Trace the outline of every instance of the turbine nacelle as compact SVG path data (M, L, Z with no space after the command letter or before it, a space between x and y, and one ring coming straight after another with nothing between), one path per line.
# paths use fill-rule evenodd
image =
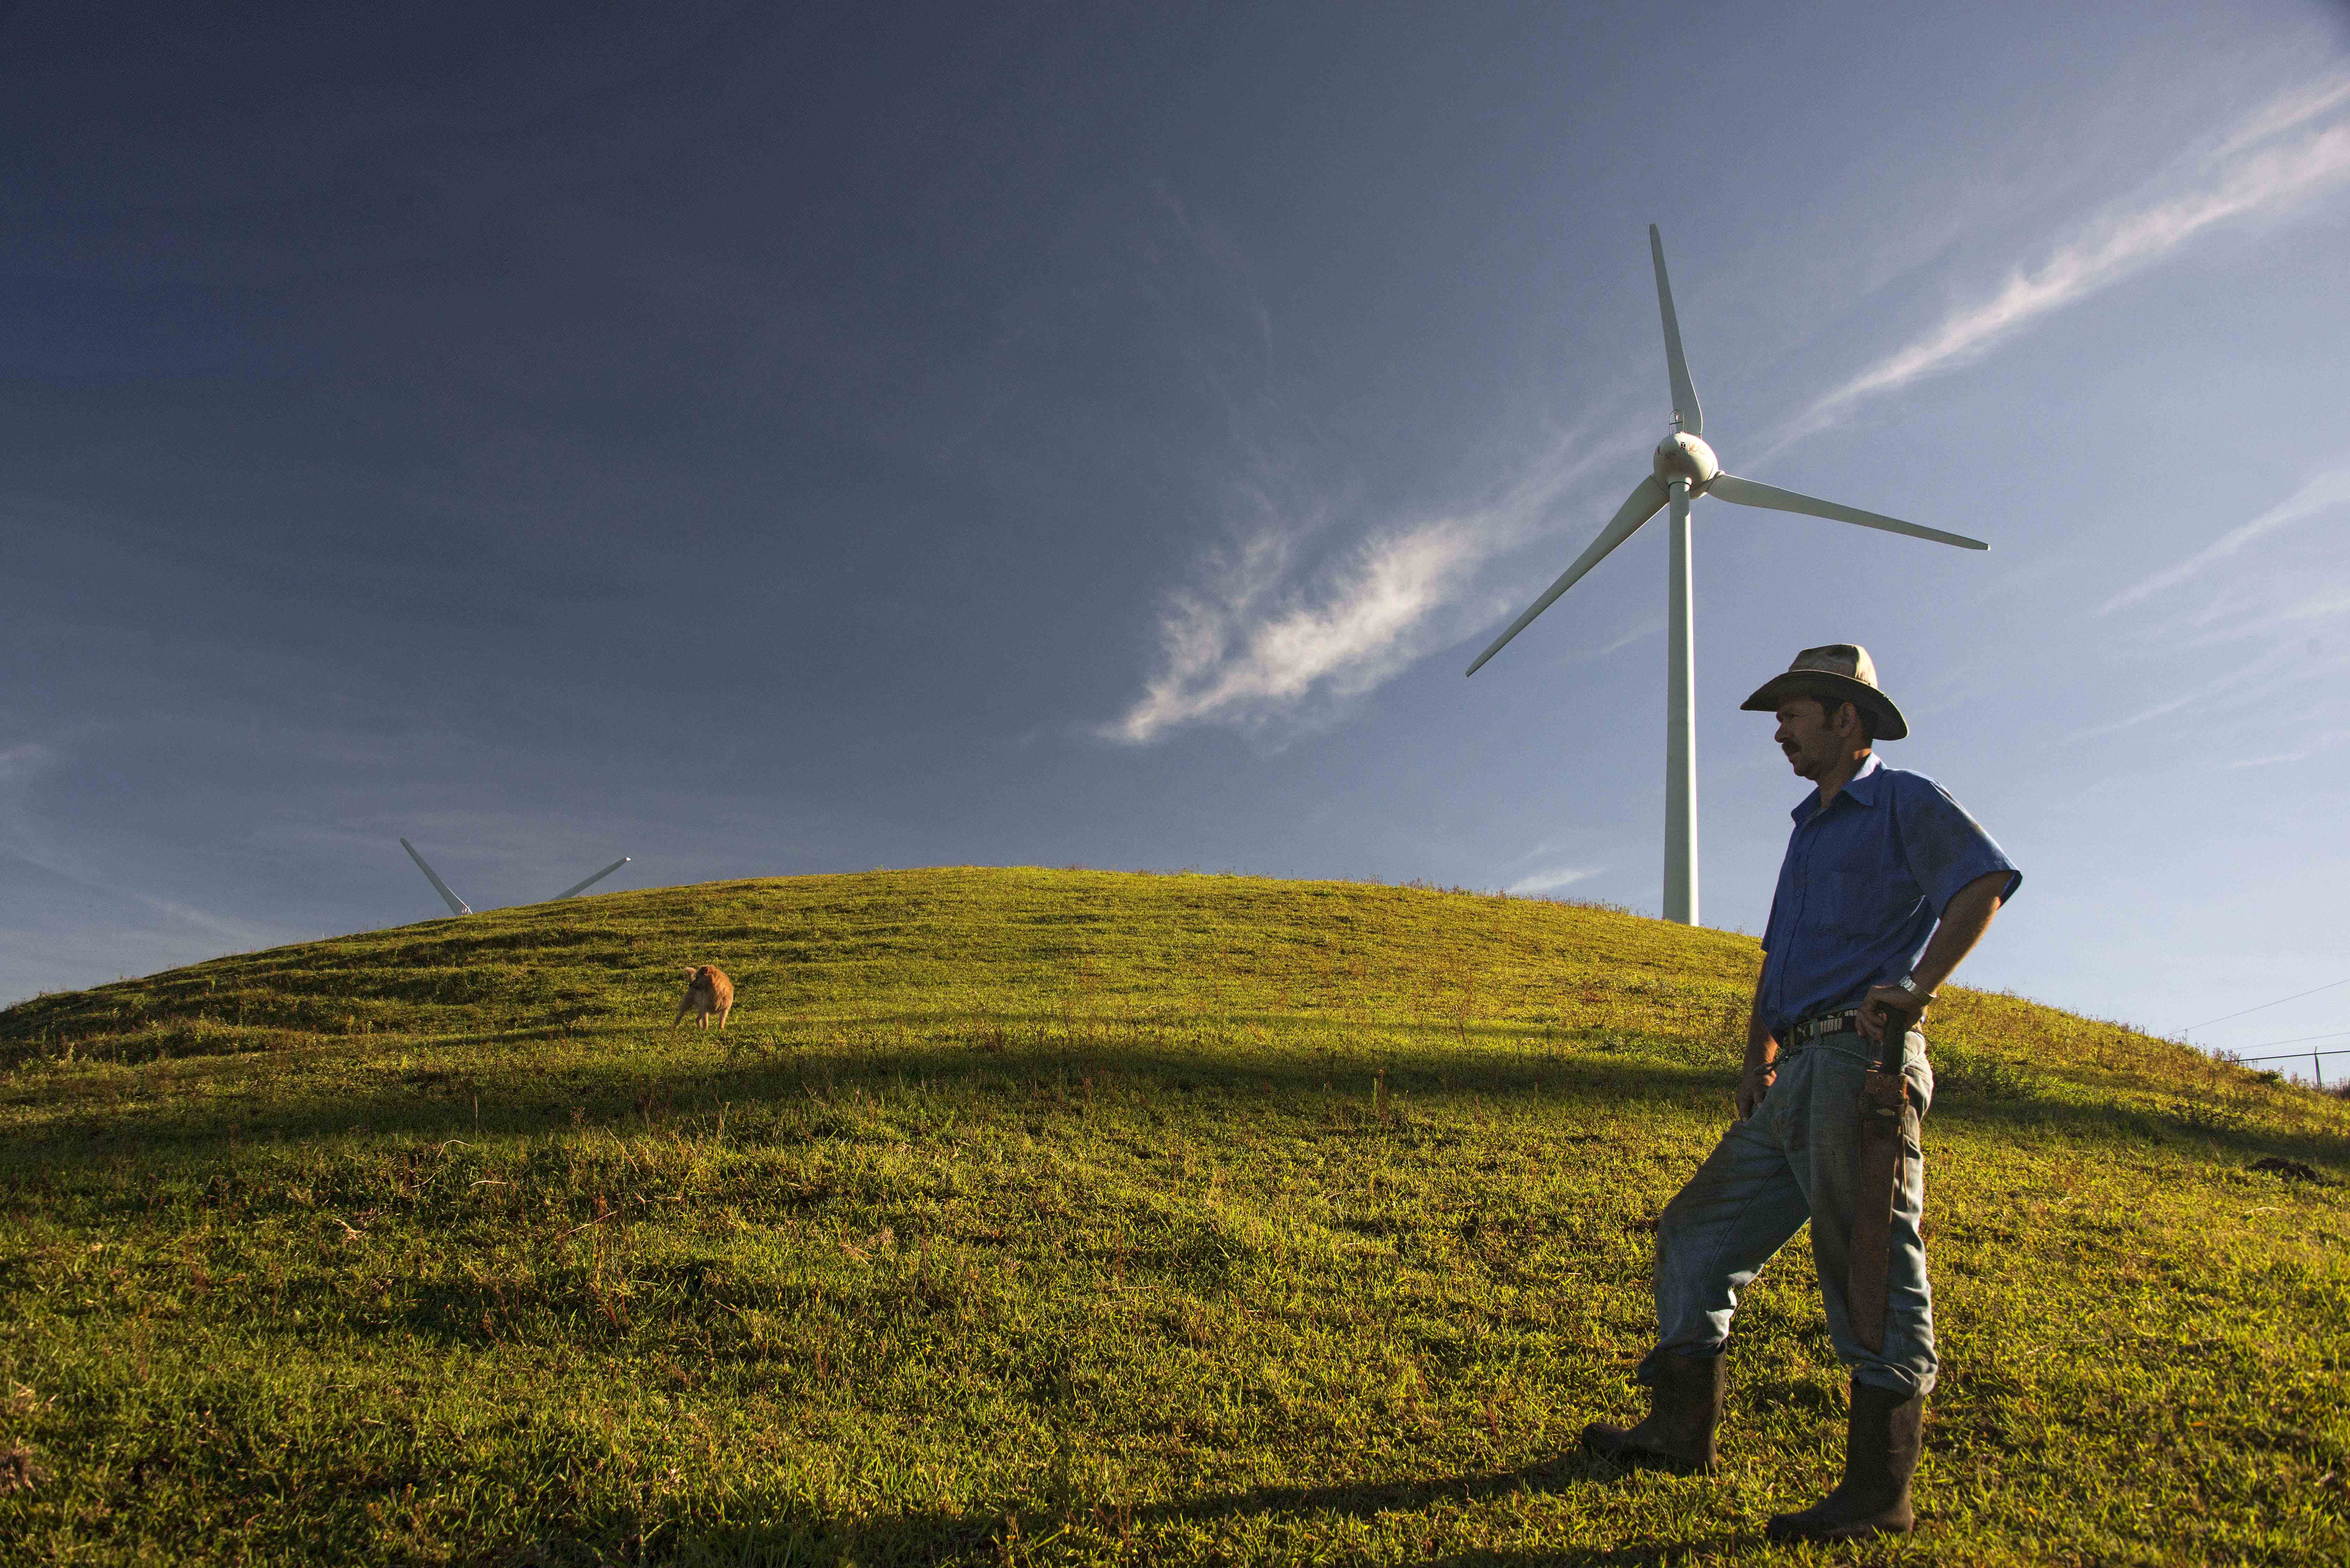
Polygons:
M1653 455L1652 465L1656 478L1669 485L1677 479L1688 482L1692 496L1700 494L1721 471L1712 448L1700 437L1678 430L1660 441Z

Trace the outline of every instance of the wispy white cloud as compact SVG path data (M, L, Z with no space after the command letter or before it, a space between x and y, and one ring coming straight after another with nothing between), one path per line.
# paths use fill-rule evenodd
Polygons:
M286 940L283 927L265 926L217 915L192 905L131 889L115 889L139 905L167 919L222 939L235 947L247 950L268 945Z
M2344 713L2341 680L2350 670L2350 649L2339 634L2350 618L2350 573L2323 532L2303 529L2286 536L2295 524L2350 505L2350 467L2321 472L2282 501L2220 536L2201 550L2135 583L2099 607L2102 614L2128 610L2127 629L2111 643L2116 658L2176 672L2171 701L2082 734L2102 735L2183 711L2191 711L2208 738L2246 731L2296 734L2293 742L2280 749L2268 735L2251 742L2262 750L2224 765L2241 768L2298 761L2326 746L2316 742ZM2250 659L2220 669L2215 654L2252 649ZM2145 615L2158 604L2168 604L2167 614ZM2199 759L2212 755L2208 745L2196 748Z
M2203 161L2208 164L2220 163L2259 144L2350 104L2350 71L2301 84L2278 95L2236 126Z
M58 760L57 753L51 748L39 742L26 742L0 750L0 785L9 784L30 779L54 766Z
M2350 613L2350 587L2337 585L2330 589L2255 607L2244 607L2231 602L2237 596L2227 596L2193 618L2207 629L2184 645L2189 648L2202 648L2287 631L2297 632L2314 621L2334 620Z
M2076 731L2067 739L2077 740L2095 737L2116 732L2140 725L2179 711L2198 700L2203 693L2198 691L2168 700L2121 719Z
M2284 725L2303 730L2330 703L2344 674L2350 671L2350 656L2339 653L2319 656L2293 640L2276 640L2247 660L2211 675L2208 655L2187 667L2187 679L2175 682L2176 695L2118 719L2075 731L2065 738L2069 741L2085 740L2127 731L2191 708L2220 712L2231 728ZM2295 760L2301 753L2275 760Z
M1216 587L1176 596L1162 618L1163 660L1141 698L1106 732L1131 744L1152 742L1175 726L1203 720L1252 722L1294 709L1318 690L1340 700L1371 690L1416 657L1430 615L1454 598L1487 550L1471 522L1443 518L1372 540L1348 556L1316 591L1291 594L1282 589L1289 547L1277 535L1261 535L1242 546L1219 573Z
M1536 896L1554 892L1597 875L1604 867L1559 867L1538 872L1510 884L1506 890L1513 895Z
M29 741L0 750L0 855L6 855L83 888L127 900L169 920L250 949L278 938L276 929L221 916L183 902L144 892L85 864L80 856L56 842L40 819L31 798L36 786L68 763L68 755L53 745Z
M2098 608L2105 615L2203 575L2213 564L2232 556L2257 539L2301 521L2350 504L2350 466L2320 472L2288 497L2250 521L2230 530L2197 554L2153 574L2116 594Z
M1668 624L1665 616L1659 615L1638 622L1619 635L1595 648L1570 652L1565 656L1565 663L1595 662L1665 631Z
M2301 746L2288 751L2238 759L2227 765L2231 771L2290 763L2302 761L2339 745L2345 737L2345 732L2336 731L2311 738Z
M2350 177L2350 125L2339 122L2350 98L2350 71L2281 93L2227 132L2210 151L2177 164L2136 198L2093 219L2034 268L2015 273L1990 300L1956 311L1926 336L1893 352L1819 399L1796 422L1794 434L1830 425L1856 403L1974 358L2034 319L2109 286L2227 220L2286 210Z
M1138 701L1098 732L1124 743L1148 744L1187 724L1213 722L1249 730L1300 716L1315 703L1337 703L1362 695L1500 607L1467 605L1478 571L1492 556L1533 536L1596 463L1626 455L1626 442L1567 436L1529 464L1503 491L1481 505L1383 531L1335 558L1300 568L1301 545L1325 522L1315 510L1281 515L1260 489L1250 492L1260 520L1206 562L1203 585L1170 594L1160 618L1160 660Z

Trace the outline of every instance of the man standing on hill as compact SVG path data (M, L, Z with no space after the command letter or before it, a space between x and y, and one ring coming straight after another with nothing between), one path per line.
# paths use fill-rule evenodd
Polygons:
M1735 1123L1659 1220L1654 1281L1659 1339L1635 1376L1651 1389L1651 1414L1629 1429L1593 1423L1583 1438L1595 1453L1710 1469L1725 1393L1724 1348L1738 1294L1808 1219L1831 1340L1852 1377L1847 1449L1843 1480L1822 1503L1768 1521L1773 1540L1836 1540L1909 1530L1909 1484L1919 1457L1924 1401L1938 1375L1926 1258L1918 1229L1925 1194L1920 1127L1934 1089L1919 1025L1937 992L2022 881L2006 855L1954 800L1926 776L1881 766L1871 747L1908 732L1863 648L1840 644L1809 649L1742 705L1777 715L1776 741L1797 774L1818 786L1794 812L1794 826L1766 928Z

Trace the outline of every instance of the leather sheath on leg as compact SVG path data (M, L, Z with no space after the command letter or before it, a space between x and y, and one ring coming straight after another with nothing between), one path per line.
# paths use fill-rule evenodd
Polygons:
M1840 1483L1825 1501L1801 1512L1775 1516L1768 1521L1767 1533L1772 1540L1834 1541L1908 1532L1915 1523L1909 1488L1921 1454L1924 1395L1906 1395L1856 1382L1851 1388L1851 1407L1845 1469Z
M1595 1422L1586 1428L1582 1439L1587 1450L1628 1463L1657 1463L1698 1469L1711 1469L1718 1459L1715 1438L1726 1394L1726 1363L1722 1356L1694 1357L1668 1353L1656 1359L1649 1416L1631 1428L1623 1428Z

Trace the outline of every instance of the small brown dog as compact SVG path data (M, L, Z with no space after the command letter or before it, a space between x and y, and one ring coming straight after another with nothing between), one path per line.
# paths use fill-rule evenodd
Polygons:
M679 1012L672 1023L673 1028L691 1013L697 1014L699 1026L706 1030L710 1013L718 1013L723 1030L733 1002L733 988L728 977L713 966L706 964L687 970L688 982Z

